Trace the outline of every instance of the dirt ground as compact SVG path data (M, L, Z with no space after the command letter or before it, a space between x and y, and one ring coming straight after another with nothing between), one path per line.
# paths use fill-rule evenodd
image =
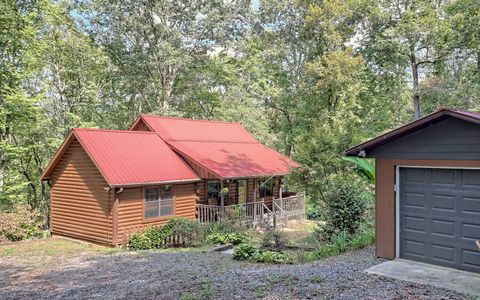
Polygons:
M255 264L235 261L227 254L204 252L200 249L185 249L175 250L130 252L119 249L106 249L59 239L47 239L4 246L0 246L0 299L185 299L386 299L473 299L468 295L464 295L446 290L368 275L363 270L382 261L375 258L371 247L312 263L295 265L279 265Z

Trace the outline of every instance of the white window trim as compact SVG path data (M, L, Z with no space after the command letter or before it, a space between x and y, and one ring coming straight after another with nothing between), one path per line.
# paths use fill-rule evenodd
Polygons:
M175 186L171 185L171 189L172 193L171 198L167 199L161 199L161 194L160 189L164 186L149 187L144 189L144 193L143 198L144 206L143 219L148 220L170 217L175 215L175 211L174 209L175 203L174 187ZM148 217L146 215L146 209L147 203L152 203L154 202L158 202L158 213L156 216ZM171 201L171 214L165 215L161 215L162 205L162 201ZM148 190L153 190L151 189L156 189L158 194L158 196L157 200L151 201L147 201L146 196Z

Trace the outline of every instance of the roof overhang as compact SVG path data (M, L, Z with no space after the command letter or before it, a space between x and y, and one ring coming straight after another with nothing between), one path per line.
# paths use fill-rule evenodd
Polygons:
M113 188L120 188L124 187L127 188L131 187L152 186L158 185L173 184L192 183L202 181L201 177L196 179L175 180L166 181L150 182L139 183L119 184L114 184L110 186Z
M73 129L71 129L67 136L49 163L40 177L40 181L45 181L50 179L50 176L53 171L64 153L72 141L75 139L79 142L82 147L94 164L104 179L110 187L114 187L110 183L107 177L94 158L77 135Z
M428 126L436 122L440 121L449 117L453 117L478 124L480 124L480 113L478 116L472 113L443 108L419 119L397 128L365 142L357 145L345 151L346 156L364 156L368 157L368 152L372 149L390 142L401 137Z

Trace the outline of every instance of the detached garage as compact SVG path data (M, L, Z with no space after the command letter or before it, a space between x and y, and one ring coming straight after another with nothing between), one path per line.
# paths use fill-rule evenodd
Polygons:
M347 156L357 156L376 159L376 255L388 259L401 258L460 269L480 273L480 252L475 243L480 239L480 113L443 109L347 150Z

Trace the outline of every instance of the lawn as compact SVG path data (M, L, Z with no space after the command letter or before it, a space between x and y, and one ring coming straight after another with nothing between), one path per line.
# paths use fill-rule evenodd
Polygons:
M4 245L0 245L0 259L7 259L11 261L18 261L25 265L32 267L39 266L52 266L73 259L77 259L80 257L89 257L103 254L107 254L119 252L124 250L117 248L110 248L60 238L45 238L43 239L25 241L13 243L8 243Z
M411 299L413 295L423 295L428 298L461 299L466 297L460 294L441 289L366 275L363 270L382 261L374 258L374 249L369 247L310 263L289 265L260 264L233 260L230 255L220 253L204 252L200 249L182 249L134 251L98 247L66 240L53 238L18 243L0 246L0 299L50 299L57 298L80 299L99 299L112 298L119 299L146 298L169 299L223 299L235 297L242 299L303 299L308 298L347 299L360 298L383 299Z

